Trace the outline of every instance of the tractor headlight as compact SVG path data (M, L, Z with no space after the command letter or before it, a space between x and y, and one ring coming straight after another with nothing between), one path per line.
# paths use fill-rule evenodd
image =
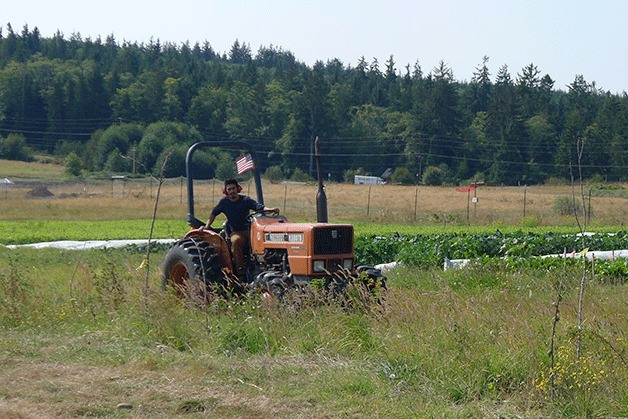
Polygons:
M316 272L324 272L325 270L325 261L323 260L314 260L313 263L313 271Z
M352 270L353 266L353 259L349 258L350 259L343 259L343 269L348 270Z

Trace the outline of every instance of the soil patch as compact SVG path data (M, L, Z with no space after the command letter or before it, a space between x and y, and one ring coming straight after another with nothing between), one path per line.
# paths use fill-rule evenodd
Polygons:
M34 188L27 192L27 196L30 197L34 197L38 198L43 197L50 197L54 196L54 194L48 190L48 188L42 185L41 185Z

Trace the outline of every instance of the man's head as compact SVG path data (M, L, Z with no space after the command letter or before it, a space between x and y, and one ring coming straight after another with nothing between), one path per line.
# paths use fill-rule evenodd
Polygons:
M242 190L241 186L239 184L236 179L227 179L224 184L224 186L223 193L232 201L234 201L238 199L238 195Z

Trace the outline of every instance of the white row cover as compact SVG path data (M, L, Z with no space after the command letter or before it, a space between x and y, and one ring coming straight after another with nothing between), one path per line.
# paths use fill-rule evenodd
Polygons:
M612 260L618 258L628 258L628 250L622 249L623 250L599 251L589 251L583 254L582 252L576 252L561 254L554 254L539 256L543 258L553 257L558 258L579 258L583 256L587 257L589 260L596 259ZM458 269L463 267L469 263L472 259L452 259L452 260L445 258L444 265L444 270L454 269Z
M17 245L11 245L5 246L10 249L21 248L33 248L37 249L48 248L54 248L68 250L85 250L96 249L119 248L131 245L135 245L139 247L146 246L149 240L141 239L136 240L103 240L81 241L62 241L46 242ZM175 239L153 239L150 243L165 244L170 244L175 242Z

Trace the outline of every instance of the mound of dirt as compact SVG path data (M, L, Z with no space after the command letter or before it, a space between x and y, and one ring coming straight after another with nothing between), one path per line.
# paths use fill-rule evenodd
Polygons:
M38 186L27 192L27 196L32 197L50 197L55 195L47 189L45 186L41 185L43 186Z

